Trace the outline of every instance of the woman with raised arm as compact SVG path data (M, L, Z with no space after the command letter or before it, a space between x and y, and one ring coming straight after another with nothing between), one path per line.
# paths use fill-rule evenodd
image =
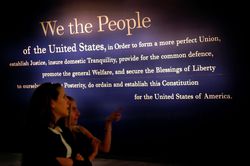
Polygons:
M105 133L103 141L102 141L94 136L90 131L83 126L78 124L78 120L80 116L80 112L78 109L76 101L70 96L68 96L70 108L70 114L67 123L68 126L74 134L78 150L83 156L88 156L90 161L91 161L95 158L99 151L102 152L109 152L111 147L112 129L112 122L115 121L119 121L121 118L121 112L119 111L112 112L106 119L105 124Z

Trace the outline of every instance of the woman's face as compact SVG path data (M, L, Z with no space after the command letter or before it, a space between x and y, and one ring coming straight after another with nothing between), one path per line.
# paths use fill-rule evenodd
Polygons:
M70 124L71 126L76 125L77 125L79 116L80 116L80 113L77 106L76 101L70 101L70 111L71 109L70 118Z
M67 117L69 115L68 106L69 108L69 103L68 99L66 95L63 87L60 87L58 90L59 94L57 100L52 100L51 105L53 114L54 114L57 119L57 120L63 117Z

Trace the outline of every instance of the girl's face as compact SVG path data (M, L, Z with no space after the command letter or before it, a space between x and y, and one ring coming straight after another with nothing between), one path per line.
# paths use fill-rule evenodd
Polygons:
M72 126L77 125L79 116L80 116L80 113L77 106L76 101L70 101L70 111L71 109L70 118L70 125Z
M69 108L69 103L68 99L66 95L63 87L60 87L58 90L59 94L57 100L52 100L51 103L52 111L55 116L57 120L63 117L67 117L69 115L68 106Z

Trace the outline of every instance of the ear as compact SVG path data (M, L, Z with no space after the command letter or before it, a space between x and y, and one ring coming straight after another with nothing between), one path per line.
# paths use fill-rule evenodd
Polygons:
M52 109L52 111L55 107L55 101L53 100L51 100L50 105Z

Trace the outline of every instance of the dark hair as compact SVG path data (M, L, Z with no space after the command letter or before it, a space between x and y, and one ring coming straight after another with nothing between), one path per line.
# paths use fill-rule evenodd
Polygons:
M52 113L51 108L51 100L57 100L59 93L58 89L61 87L62 87L60 83L50 83L48 82L41 84L39 87L35 89L31 98L30 103L27 122L30 125L36 125L36 127L47 127L55 125L55 118Z

